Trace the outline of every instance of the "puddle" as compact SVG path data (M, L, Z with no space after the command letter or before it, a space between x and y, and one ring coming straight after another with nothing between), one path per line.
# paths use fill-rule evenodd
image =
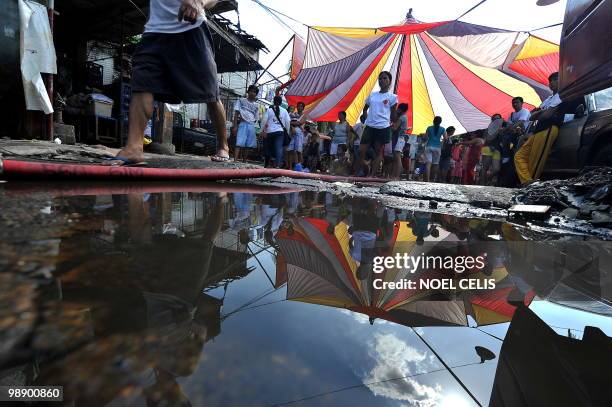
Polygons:
M611 357L610 341L585 327L591 326L612 337L611 243L586 237L548 234L545 240L502 222L388 208L373 200L335 196L327 193L226 188L221 194L206 186L113 186L74 189L69 186L49 190L21 188L0 193L0 385L63 385L65 400L80 406L210 405L229 406L358 406L446 406L511 405L520 388L528 400L560 400L560 406L582 391L593 405L609 396L601 366ZM469 257L484 259L482 268L464 262ZM437 257L452 263L451 270L436 264Z

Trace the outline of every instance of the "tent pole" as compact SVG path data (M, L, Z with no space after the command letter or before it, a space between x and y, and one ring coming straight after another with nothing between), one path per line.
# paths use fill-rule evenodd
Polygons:
M258 82L269 69L272 65L278 58L281 54L289 45L293 40L295 36L296 35L292 35L289 40L283 47L270 63L260 75L255 79L254 83L258 83Z
M412 330L418 337L429 349L435 356L445 368L453 377L458 383L468 394L474 401L478 406L482 407L482 405L474 395L452 370L444 361L427 341L425 341L423 337L412 327L410 327Z

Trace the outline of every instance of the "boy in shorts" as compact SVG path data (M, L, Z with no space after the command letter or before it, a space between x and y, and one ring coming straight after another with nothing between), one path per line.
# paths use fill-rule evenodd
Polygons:
M247 97L237 100L234 107L234 114L232 131L236 137L236 146L234 154L234 160L238 162L241 149L253 149L257 148L257 142L255 125L260 119L259 107L257 103L257 96L259 92L259 88L254 85L249 85L247 92ZM248 152L244 152L243 162L246 162ZM241 122L238 124L238 119Z
M149 18L145 26L144 32L133 56L132 93L129 111L129 122L128 139L126 145L107 165L135 165L144 163L143 140L145 128L153 113L153 100L168 103L206 103L216 131L218 149L216 155L211 158L215 161L229 161L225 110L219 98L219 89L212 37L205 23L205 10L214 8L218 0L150 0Z
M357 168L357 175L362 177L366 175L363 169L367 152L371 146L374 146L375 152L375 158L370 170L373 175L377 172L383 159L383 155L384 145L391 142L391 124L395 119L398 99L396 95L390 92L390 88L392 80L392 73L383 70L378 77L380 92L374 92L366 99L366 103L364 107L363 114L367 116L360 146L359 162Z

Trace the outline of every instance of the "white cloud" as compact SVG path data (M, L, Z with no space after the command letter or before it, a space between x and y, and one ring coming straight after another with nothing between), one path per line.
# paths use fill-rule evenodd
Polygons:
M360 313L351 311L347 309L339 309L339 310L342 314L347 315L351 317L357 322L361 324L370 324L369 318L367 315ZM382 324L392 324L392 323L386 320L379 318L375 320L375 324L377 325Z
M432 407L440 403L441 397L441 387L437 385L433 387L420 383L413 378L405 377L411 375L436 369L437 367L426 354L413 347L393 334L377 334L370 346L370 356L376 360L376 365L363 380L366 385L375 395L408 402L408 406L423 407Z

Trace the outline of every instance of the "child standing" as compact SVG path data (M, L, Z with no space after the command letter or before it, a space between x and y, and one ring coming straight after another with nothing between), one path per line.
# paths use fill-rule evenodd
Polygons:
M357 168L359 177L365 175L363 169L367 152L371 146L374 146L375 152L375 158L371 170L373 174L377 171L383 159L383 155L384 145L391 142L391 124L395 119L398 99L396 95L390 92L390 88L392 80L392 76L390 72L384 71L379 74L378 80L380 89L380 92L373 92L367 99L364 107L363 114L367 116L365 127L360 145L360 151L359 162Z
M463 174L463 161L464 149L462 143L456 142L453 146L451 151L452 159L454 163L454 166L451 173L451 183L456 184L460 184Z
M306 156L307 154L306 163L307 168L309 168L311 172L317 172L317 170L320 158L320 147L319 140L320 140L318 132L315 130L311 130L310 140L306 150Z
M406 144L406 132L409 130L408 125L408 121L406 116L409 106L407 103L402 103L398 105L397 112L397 118L393 125L393 168L391 177L396 180L400 180L402 169L402 157L404 148Z

